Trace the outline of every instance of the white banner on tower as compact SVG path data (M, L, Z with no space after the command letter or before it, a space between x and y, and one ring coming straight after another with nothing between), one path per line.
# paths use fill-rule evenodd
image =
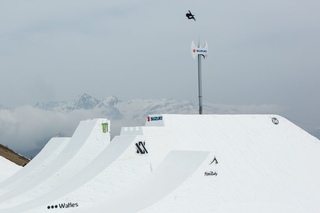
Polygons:
M201 48L199 44L198 47L195 45L194 41L192 41L191 46L191 53L193 58L195 59L197 55L201 55L205 58L208 54L208 46L207 42L204 43L206 44L202 47Z

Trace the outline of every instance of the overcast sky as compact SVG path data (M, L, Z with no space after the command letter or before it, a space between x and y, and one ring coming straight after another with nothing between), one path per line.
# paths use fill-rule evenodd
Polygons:
M62 100L70 100L84 92L98 98L114 95L123 100L138 98L170 98L197 101L197 62L191 57L190 46L192 40L209 41L209 56L203 63L203 102L227 104L276 104L288 108L286 113L298 120L320 125L320 86L319 82L320 72L320 0L226 0L190 0L186 1L170 0L157 1L131 0L104 1L100 0L68 0L42 1L2 0L0 4L0 104L10 107L33 105L39 101ZM185 15L189 9L195 14L197 21L188 20Z

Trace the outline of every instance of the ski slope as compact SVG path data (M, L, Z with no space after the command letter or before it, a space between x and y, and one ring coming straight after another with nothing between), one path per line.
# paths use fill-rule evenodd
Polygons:
M2 186L3 193L0 199L0 212L6 213L25 212L107 212L175 212L320 212L320 170L318 164L320 160L320 141L280 115L176 115L163 114L147 116L145 127L123 127L120 134L109 143L110 138L103 140L104 133L101 132L101 123L110 121L98 119L81 122L73 136L59 145L48 145L56 148L44 149L57 157L33 180L27 180L28 175L49 159L31 164L29 168L23 168L20 173L10 185L15 190L5 191L6 187ZM28 187L13 187L22 179L28 183Z

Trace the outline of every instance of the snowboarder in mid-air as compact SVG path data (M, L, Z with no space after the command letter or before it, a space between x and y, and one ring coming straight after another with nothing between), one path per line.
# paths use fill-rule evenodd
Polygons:
M194 16L189 9L187 14L186 12L186 17L189 19L194 19L195 22L196 20Z

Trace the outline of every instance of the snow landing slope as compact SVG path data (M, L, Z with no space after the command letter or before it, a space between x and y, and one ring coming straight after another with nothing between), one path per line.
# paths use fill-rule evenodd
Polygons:
M218 163L214 162L214 158L207 162L202 171L203 175L188 180L179 188L162 200L145 210L145 212L165 212L169 211L210 212L218 211L223 212L318 212L320 208L320 169L318 165L320 161L320 141L279 115L224 115L200 116L162 115L162 121L148 122L149 126L158 123L171 130L171 142L179 141L176 146L187 149L198 150L208 150L214 153ZM207 176L212 171L218 175ZM207 178L212 178L207 184Z
M283 117L276 115L149 115L144 127L123 127L120 136L115 137L112 141L99 152L79 152L67 161L70 168L77 165L77 161L73 160L84 155L91 155L91 161L73 173L73 178L60 179L59 184L51 185L50 190L40 191L36 184L27 194L34 195L29 199L25 199L25 195L16 194L7 200L0 203L0 212L93 212L224 212L319 212L320 206L320 170L318 164L320 160L320 141ZM44 181L40 184L46 189L50 182ZM74 141L72 137L68 143Z

